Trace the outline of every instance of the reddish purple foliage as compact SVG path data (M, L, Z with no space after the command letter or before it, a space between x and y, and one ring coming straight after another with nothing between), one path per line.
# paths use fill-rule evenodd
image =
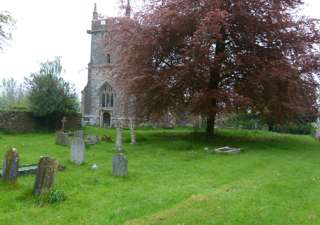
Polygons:
M113 29L112 39L117 41L120 56L117 62L122 83L135 98L139 115L155 115L160 117L163 113L188 109L207 118L207 132L213 135L214 127L214 120L217 113L245 108L249 108L254 112L275 122L279 123L294 119L302 115L313 114L317 113L317 77L319 73L319 51L316 46L320 43L319 26L319 21L310 18L298 17L294 11L304 4L301 0L189 0L153 0L149 9L141 12L133 19L123 18L118 20Z

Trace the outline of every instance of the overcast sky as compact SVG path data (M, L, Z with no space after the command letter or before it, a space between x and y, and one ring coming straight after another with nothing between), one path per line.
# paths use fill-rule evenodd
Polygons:
M65 70L64 78L70 82L75 84L78 92L82 90L86 84L87 80L87 66L90 56L90 37L86 32L90 27L94 3L97 3L99 13L107 16L115 16L119 11L117 7L118 0L14 0L0 0L0 11L8 10L16 21L16 27L13 33L13 40L6 46L4 51L0 53L0 79L7 77L13 77L20 81L31 73L37 71L39 67L39 63L58 56L62 56L62 64ZM306 4L305 14L312 17L316 17L320 18L320 0L305 0Z

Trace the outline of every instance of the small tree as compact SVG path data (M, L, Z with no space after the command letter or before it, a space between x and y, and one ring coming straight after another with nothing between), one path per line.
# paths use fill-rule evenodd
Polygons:
M30 78L25 80L29 90L29 106L34 115L45 119L47 127L52 128L56 125L57 121L63 116L71 115L77 112L79 107L77 96L74 86L67 82L61 77L62 68L59 56L52 61L48 61L40 64L40 69L38 72L31 74Z
M19 109L20 110L22 109L27 110L26 91L23 85L18 83L15 79L11 78L4 78L0 84L0 110L15 110Z

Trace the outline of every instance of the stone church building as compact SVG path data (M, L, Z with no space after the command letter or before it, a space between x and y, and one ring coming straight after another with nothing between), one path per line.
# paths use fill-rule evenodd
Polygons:
M88 65L88 81L86 86L82 92L81 101L81 111L83 119L83 124L97 125L103 127L111 127L115 118L125 117L124 94L120 87L118 87L116 83L117 75L112 66L113 60L116 56L106 50L108 46L107 47L106 35L108 35L108 25L111 21L111 19L101 17L98 13L96 4L95 3L91 28L91 29L86 32L91 36L91 54L90 61Z
M94 125L102 127L113 127L116 118L128 118L128 111L133 111L134 109L128 106L125 102L126 97L125 92L117 83L117 69L112 66L117 56L114 51L107 49L112 49L112 42L107 42L107 38L110 25L114 22L113 18L103 18L98 14L96 4L95 4L92 18L91 29L86 32L91 36L91 54L90 61L88 65L88 81L86 86L82 92L81 101L82 124L87 125ZM184 114L180 114L180 120L177 115L173 115L168 112L168 115L164 116L160 121L153 121L152 124L164 127L174 127L177 123L184 125L188 122ZM130 17L131 8L130 5L130 1L128 0L125 10L125 16Z

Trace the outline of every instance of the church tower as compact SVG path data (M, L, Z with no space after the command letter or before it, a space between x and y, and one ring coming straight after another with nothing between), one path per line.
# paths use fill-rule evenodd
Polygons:
M103 18L98 14L97 5L95 4L92 18L91 29L86 32L91 36L91 50L90 61L88 65L88 82L82 93L81 108L84 124L97 125L104 127L108 127L112 126L112 119L121 116L120 103L120 94L115 81L117 75L113 73L112 64L112 60L113 56L111 52L107 52L107 47L106 35L108 35L108 24L111 20L107 18Z

